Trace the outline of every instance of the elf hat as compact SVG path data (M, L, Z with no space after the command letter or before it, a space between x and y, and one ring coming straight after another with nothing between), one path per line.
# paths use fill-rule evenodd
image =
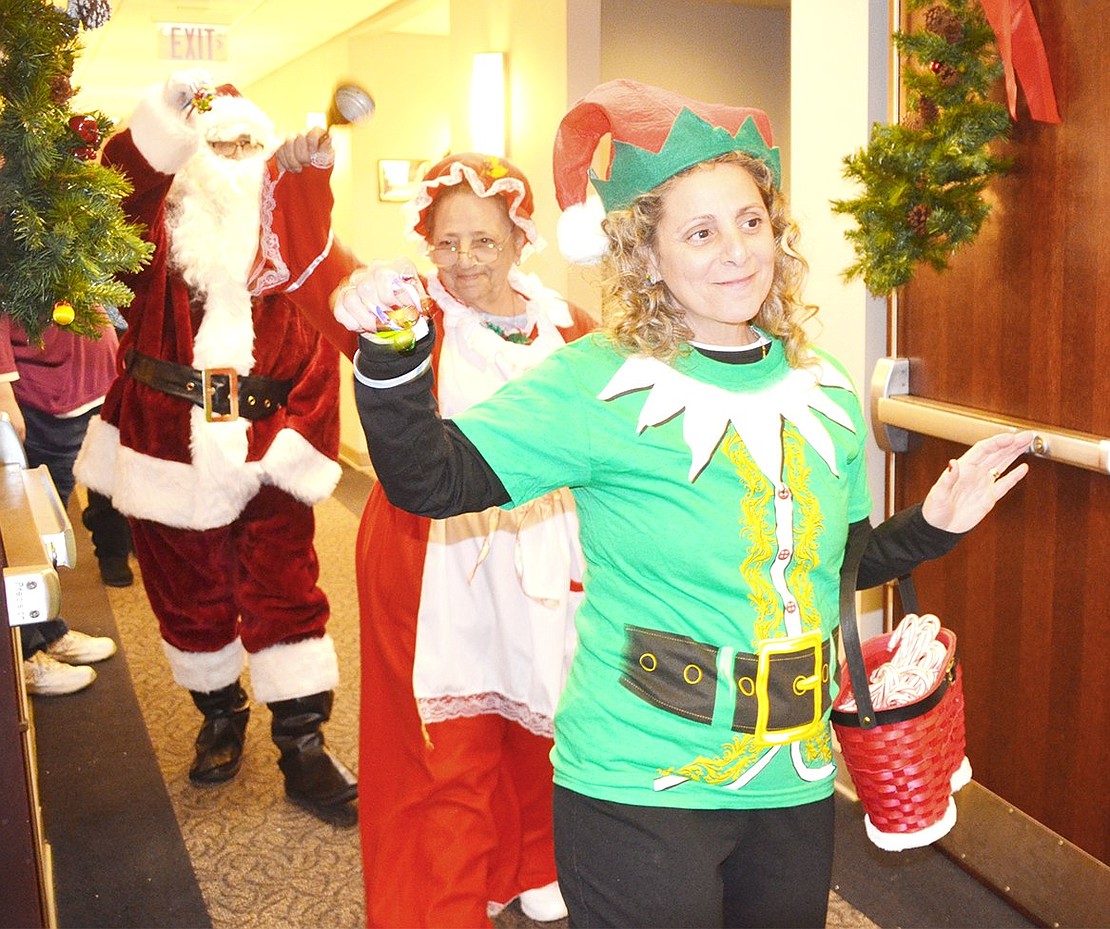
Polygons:
M431 206L439 193L465 182L478 197L498 196L503 199L511 222L523 231L527 242L537 252L545 245L532 218L534 203L530 184L521 170L505 159L474 152L466 152L447 156L427 171L414 196L408 203L411 236L425 242L431 233L429 222Z
M194 114L206 141L234 141L245 135L268 150L275 145L276 139L274 124L261 108L246 98L231 84L223 84L216 88L207 110Z
M559 249L572 261L594 261L607 251L607 241L597 227L602 213L629 206L636 196L651 190L685 169L728 152L742 151L765 162L771 170L776 187L781 183L780 151L772 146L772 129L766 113L758 109L700 102L660 88L625 79L600 84L573 106L560 123L554 144L553 165L557 201L564 212L559 221ZM608 133L611 139L607 180L600 177L589 167L600 140ZM587 179L600 195L600 205L587 201Z

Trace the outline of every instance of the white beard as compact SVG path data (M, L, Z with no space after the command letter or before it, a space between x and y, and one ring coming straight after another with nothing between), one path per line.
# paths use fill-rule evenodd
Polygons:
M204 305L204 315L194 341L194 364L198 367L233 367L245 375L253 365L253 330L248 279L258 248L260 231L260 201L265 162L260 156L239 160L223 158L203 146L175 177L166 201L171 266L182 275L192 295Z

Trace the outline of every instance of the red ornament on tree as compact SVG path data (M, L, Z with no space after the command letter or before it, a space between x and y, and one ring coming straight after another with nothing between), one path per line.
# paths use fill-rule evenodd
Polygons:
M82 140L90 145L95 145L99 143L100 139L99 125L93 117L86 115L75 115L69 119L68 123L70 127Z

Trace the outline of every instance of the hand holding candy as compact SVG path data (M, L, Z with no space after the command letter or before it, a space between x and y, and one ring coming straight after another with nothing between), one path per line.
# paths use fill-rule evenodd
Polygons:
M414 265L404 259L392 262L376 262L353 273L333 295L333 311L337 320L348 329L366 334L371 340L390 344L398 351L409 350L427 329L423 319L433 304L427 295Z

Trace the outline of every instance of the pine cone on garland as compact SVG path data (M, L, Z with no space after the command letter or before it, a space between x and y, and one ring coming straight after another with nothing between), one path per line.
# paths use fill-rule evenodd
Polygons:
M112 12L109 0L69 0L67 13L70 17L78 20L84 28L89 29L99 28L109 20Z
M913 111L902 118L901 123L902 127L908 130L915 132L923 131L926 125L921 113Z
M931 210L926 204L917 204L908 212L906 220L908 225L915 235L923 237L927 235L927 224Z
M964 39L964 30L963 25L957 16L950 10L941 6L934 6L928 10L925 19L925 26L928 31L945 39L951 45L955 45Z
M958 83L960 79L959 71L954 67L941 61L933 61L930 66L932 71L937 77L941 84L946 87L951 87Z
M918 103L918 111L926 125L931 125L936 122L939 115L939 108L935 101L928 97L922 96Z
M51 100L54 104L61 106L66 104L68 100L72 97L74 92L68 75L60 73L53 77L50 90Z

